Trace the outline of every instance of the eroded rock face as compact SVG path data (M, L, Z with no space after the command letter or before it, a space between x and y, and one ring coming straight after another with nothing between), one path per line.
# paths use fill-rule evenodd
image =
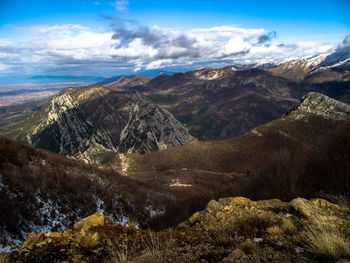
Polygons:
M90 87L81 89L70 88L54 97L44 108L22 123L7 132L7 135L45 149L68 156L73 156L89 160L84 153L108 152L131 153L146 153L182 145L194 140L186 128L167 111L155 105L136 92L130 91L117 91L102 87Z
M310 92L302 99L301 103L291 110L288 115L292 116L296 119L300 119L306 116L311 114L320 116L327 119L334 120L345 120L350 118L350 106L347 104L338 101L328 97L328 96L315 92Z

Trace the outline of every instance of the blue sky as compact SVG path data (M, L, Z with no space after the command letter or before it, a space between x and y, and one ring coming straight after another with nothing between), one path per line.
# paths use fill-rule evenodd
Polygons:
M105 1L93 0L30 0L0 0L0 76L19 74L28 75L48 74L55 75L69 74L78 75L97 75L108 76L140 70L159 68L191 68L199 66L220 66L232 63L249 63L263 61L275 61L319 54L333 50L350 32L350 0L288 1L257 0L235 1L178 0L174 1L109 0Z

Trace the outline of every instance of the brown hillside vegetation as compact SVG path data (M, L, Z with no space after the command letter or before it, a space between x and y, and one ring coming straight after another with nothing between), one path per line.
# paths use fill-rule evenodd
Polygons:
M318 116L308 116L307 120L299 120L289 121L287 117L257 128L250 133L231 140L218 142L203 142L195 141L181 147L143 155L129 154L130 166L129 175L141 179L147 172L161 175L170 170L194 171L199 170L206 170L214 173L241 174L254 179L260 174L271 172L276 173L275 177L281 178L282 174L286 176L303 177L306 173L309 177L322 169L324 172L320 173L318 178L325 177L336 178L337 174L346 181L348 180L347 171L349 171L349 157L350 148L348 143L349 139L350 125L348 121L330 121ZM120 165L116 156L114 165ZM277 163L279 167L274 167Z
M62 157L47 151L37 149L0 136L0 236L1 246L12 245L12 240L23 240L23 234L33 231L53 231L62 230L71 226L76 221L100 209L104 209L118 221L125 223L131 220L137 220L140 226L147 225L154 216L153 211L160 213L168 203L171 203L173 198L165 193L158 191L150 184L140 183L132 179L120 175L115 171L107 169L101 169Z
M72 226L74 222L102 208L116 220L123 223L137 222L138 226L144 228L150 226L155 229L166 228L170 226L174 226L196 211L202 209L210 199L222 196L220 192L224 189L229 189L234 181L230 175L209 174L205 172L169 171L164 173L162 177L154 177L150 180L137 180L120 175L113 169L101 169L42 150L0 136L0 227L0 237L1 245L12 247L14 240L23 240L32 231L60 231ZM183 180L188 180L188 184L194 185L190 190L180 186L170 186L174 179Z

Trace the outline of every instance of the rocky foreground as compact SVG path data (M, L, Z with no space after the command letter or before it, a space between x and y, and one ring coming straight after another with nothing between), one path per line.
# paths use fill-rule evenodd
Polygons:
M127 227L114 224L113 219L100 211L75 224L73 229L69 229L61 233L34 233L30 234L26 243L17 251L1 255L5 262L182 262L336 262L349 262L350 256L350 211L348 207L334 204L322 199L307 200L302 198L295 199L290 202L283 202L277 199L261 201L254 201L241 197L212 200L203 211L197 212L185 222L181 223L177 230L158 232L153 232L149 230L138 230L136 224L131 224Z

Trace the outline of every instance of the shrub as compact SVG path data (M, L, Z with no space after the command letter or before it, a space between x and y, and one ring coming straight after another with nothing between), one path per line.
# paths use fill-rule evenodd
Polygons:
M255 215L251 215L243 218L238 219L240 220L235 221L235 227L239 234L243 236L260 237L266 232L267 228L271 226L272 224L271 218L264 216Z
M252 254L256 249L256 245L252 242L249 240L247 240L247 241L243 243L240 247L242 251L243 251L247 254Z

